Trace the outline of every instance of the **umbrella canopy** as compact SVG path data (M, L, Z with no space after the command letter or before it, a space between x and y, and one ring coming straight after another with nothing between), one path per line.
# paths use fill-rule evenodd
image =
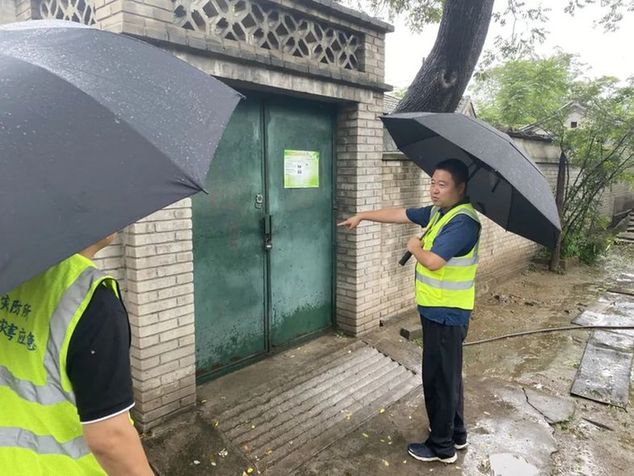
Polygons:
M234 109L241 97L236 91L172 55L136 39L63 21L31 21L0 26L0 234L0 293L5 292L87 246L155 211L201 190L216 147Z
M439 162L451 158L459 159L469 167L467 194L475 208L505 229L548 247L554 247L561 229L559 217L552 191L544 175L533 161L515 145L509 136L481 121L456 113L400 113L381 117L399 149L427 173L431 175Z

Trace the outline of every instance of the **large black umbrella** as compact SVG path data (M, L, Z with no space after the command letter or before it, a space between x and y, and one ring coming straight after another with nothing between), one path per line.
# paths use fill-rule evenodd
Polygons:
M470 175L467 187L468 195L475 208L505 229L548 247L554 247L561 229L559 217L552 191L544 175L533 161L515 145L510 137L482 121L458 113L399 113L381 117L384 123L399 149L427 173L431 175L439 162L451 158L461 159L468 167Z
M219 140L240 97L233 89L162 50L135 39L68 22L54 21L33 21L0 26L0 294L5 292L85 247L159 209L202 190L205 176Z

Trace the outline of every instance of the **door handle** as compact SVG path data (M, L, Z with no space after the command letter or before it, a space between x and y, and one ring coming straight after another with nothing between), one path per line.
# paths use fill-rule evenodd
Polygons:
M272 251L272 215L266 214L264 218L264 247L265 251Z

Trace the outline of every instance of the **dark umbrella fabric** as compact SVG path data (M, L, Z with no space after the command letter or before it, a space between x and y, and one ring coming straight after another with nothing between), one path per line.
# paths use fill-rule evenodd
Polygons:
M479 120L458 113L400 113L381 117L384 123L399 149L430 176L439 162L451 158L459 159L469 167L470 177L467 187L467 194L476 209L505 229L548 247L554 247L561 229L559 217L552 191L544 175L533 161L515 145L509 136Z
M89 245L155 211L201 190L216 147L233 111L241 96L226 85L171 55L136 39L62 21L33 21L0 26L0 293L5 293L17 285Z

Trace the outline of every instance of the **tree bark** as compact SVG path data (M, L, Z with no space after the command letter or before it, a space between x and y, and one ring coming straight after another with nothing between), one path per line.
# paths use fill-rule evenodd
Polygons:
M560 153L557 180L557 184L555 200L561 223L563 224L563 218L562 214L564 206L564 197L566 189L567 177L566 179L567 171L567 159L563 151ZM556 245L552 253L549 266L550 271L554 272L559 271L559 264L561 255L562 233L560 233L557 240Z
M472 75L484 44L491 19L494 0L446 0L437 38L432 49L405 95L394 112L454 112L459 103Z

